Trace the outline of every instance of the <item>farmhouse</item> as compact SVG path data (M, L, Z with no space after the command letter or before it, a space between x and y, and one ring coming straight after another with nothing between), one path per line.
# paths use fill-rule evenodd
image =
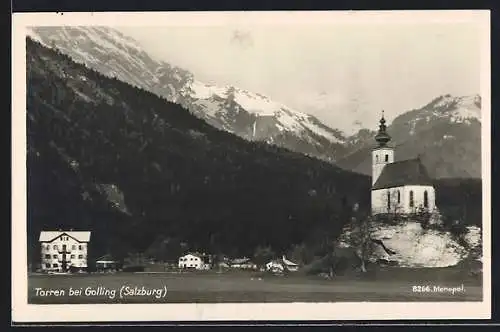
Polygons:
M96 260L96 268L98 272L104 272L108 271L112 272L117 270L121 267L118 261L114 260L112 256L107 254L101 257Z
M285 269L292 272L297 271L299 266L295 263L290 261L284 256L280 259L273 260L266 264L266 270L273 272L281 272L285 271Z
M436 209L435 198L435 190L431 180L425 167L422 163L419 157L413 159L395 162L394 159L394 148L387 144L391 139L386 130L385 120L383 114L380 121L379 130L375 138L378 144L372 151L372 180L371 199L372 215L392 213L408 214L423 211L430 212Z
M209 269L210 265L205 262L204 257L203 255L193 253L189 253L179 258L178 265L179 268L203 270Z
M237 258L230 261L230 266L231 268L250 269L256 269L257 267L257 265L250 260L250 258L245 257L243 258Z
M71 270L75 271L87 269L87 260L88 244L90 240L91 232L89 231L42 231L40 234L39 240L41 248L41 267L42 271L49 271L66 272Z

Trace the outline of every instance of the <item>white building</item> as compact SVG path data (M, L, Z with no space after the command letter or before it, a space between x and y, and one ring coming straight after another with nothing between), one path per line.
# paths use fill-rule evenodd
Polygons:
M230 266L231 268L248 269L257 269L257 265L256 264L252 262L250 258L245 257L243 258L238 258L234 259L230 262Z
M295 263L290 261L284 256L280 259L272 260L266 264L266 270L273 272L282 272L286 269L293 272L298 271L299 265Z
M435 190L431 180L425 167L420 160L420 158L394 162L394 148L387 145L391 138L386 131L385 120L383 116L381 117L379 129L375 139L379 145L372 150L372 182L371 197L372 215L391 213L400 213L402 214L413 213L420 211L426 211L430 212L436 209L435 198Z
M89 231L42 231L40 234L39 240L41 248L41 267L42 271L52 271L65 272L71 270L83 270L87 269L87 261L88 245L90 240L91 232Z
M180 257L178 263L178 267L181 268L194 269L201 270L205 270L210 268L209 264L205 263L203 259L202 255L192 254L191 253Z

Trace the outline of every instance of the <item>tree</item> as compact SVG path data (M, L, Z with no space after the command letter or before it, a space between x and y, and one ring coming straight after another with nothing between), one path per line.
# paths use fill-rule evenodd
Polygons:
M362 272L366 272L366 262L371 254L371 239L370 232L371 220L372 222L371 216L361 217L358 211L358 205L356 204L353 209L354 213L351 219L350 228L351 228L350 239L351 245L353 248L360 261L360 267Z
M289 251L287 256L293 261L302 263L303 265L308 264L313 261L314 257L314 255L311 249L303 243L301 244L293 245L292 247Z
M384 197L386 206L385 208L387 221L393 223L398 223L402 218L403 207L402 202L402 194L400 189L391 189L387 190L385 198Z
M270 246L262 247L264 246L258 246L255 251L254 254L254 260L257 265L258 268L260 269L265 266L266 262L267 263L275 257L275 253Z

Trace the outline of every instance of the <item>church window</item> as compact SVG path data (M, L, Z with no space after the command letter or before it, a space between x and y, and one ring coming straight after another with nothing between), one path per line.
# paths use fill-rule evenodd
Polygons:
M390 200L391 196L390 198L390 193L388 190L387 195L387 208L389 212L391 207Z
M389 160L389 156L387 153L385 156L385 162L388 162Z
M414 206L414 195L413 191L410 191L409 196L409 204L410 208L413 208Z
M397 203L400 204L401 200L400 192L398 189L397 194Z
M425 208L428 208L428 192L426 191L424 191L424 203L423 203Z

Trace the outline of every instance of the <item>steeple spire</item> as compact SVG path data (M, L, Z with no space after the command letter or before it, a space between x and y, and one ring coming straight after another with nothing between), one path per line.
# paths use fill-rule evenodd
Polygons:
M391 137L387 134L386 129L387 129L386 124L385 126L386 121L384 117L384 112L382 109L382 116L380 120L379 130L375 138L379 145L379 147L384 147L391 139Z

